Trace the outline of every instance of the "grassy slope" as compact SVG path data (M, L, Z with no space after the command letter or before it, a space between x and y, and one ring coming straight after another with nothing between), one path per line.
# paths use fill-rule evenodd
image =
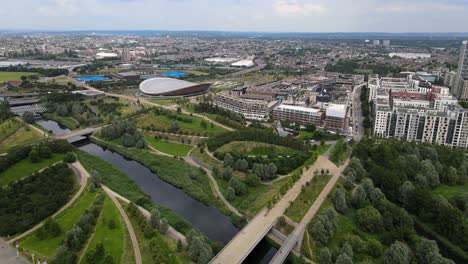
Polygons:
M309 184L304 187L300 194L288 208L286 211L286 215L290 218L297 222L300 222L302 218L312 205L325 186L329 181L331 177L330 175L316 175L309 183Z
M167 154L175 156L187 156L188 152L193 148L193 146L166 141L160 139L156 139L152 136L146 134L145 138L149 144L150 145L156 149Z
M125 209L134 229L139 245L140 250L142 258L142 263L153 263L153 260L150 251L149 245L151 240L145 238L143 234L143 230L139 226L136 220L129 213L127 209L127 205L122 204ZM159 233L155 239L159 244L161 249L165 250L167 256L171 255L171 263L190 263L190 259L187 254L176 252L176 244L172 243L168 245L167 240L162 237Z
M224 128L216 126L212 127L206 120L207 126L206 130L200 126L202 119L194 116L190 117L189 115L183 114L178 115L188 118L192 118L194 122L188 123L190 122L185 122L177 121L180 127L180 131L186 131L203 134L207 133L208 134L214 134L221 133L226 131ZM153 125L155 128L166 129L170 128L175 121L165 116L164 116L151 113L137 118L137 127L144 128Z
M0 142L4 141L5 140L12 135L19 129L21 128L23 124L21 122L14 118L7 120L0 124Z
M436 195L441 195L447 199L449 199L452 197L466 193L468 193L468 184L462 185L450 186L442 184L432 191L433 194Z
M85 168L89 171L95 170L98 171L102 178L104 184L114 191L134 202L136 201L138 197L145 195L131 178L118 168L112 164L97 157L89 154L83 151L78 150L76 152L80 161ZM164 217L168 220L169 224L185 235L192 227L185 221L170 209L162 206L156 205Z
M34 172L38 171L47 167L57 162L62 160L65 154L53 154L50 159L43 159L37 163L32 163L29 158L24 159L21 161L15 164L0 174L0 187L4 186L14 181L18 180L22 178L30 175Z
M281 146L278 146L266 143L246 141L236 141L226 144L215 151L219 152L224 153L230 152L242 154L253 155L291 155L299 152L299 151L289 148Z
M27 72L0 72L0 82L11 81L16 81L21 80L21 76L27 76L34 75L38 75L37 73Z
M84 213L86 209L90 207L96 196L97 192L92 193L86 191L76 200L74 204L57 217L57 221L61 228L62 232L59 236L55 237L47 237L43 240L39 240L34 233L30 235L21 243L21 247L36 254L36 255L48 257L53 257L57 248L60 246L62 241L65 237L66 232L72 228L79 220L79 219Z
M114 260L115 263L120 263L124 252L123 253L125 235L124 235L126 228L119 211L110 198L106 196L103 207L102 211L97 222L95 231L89 243L84 256L86 256L87 252L96 248L97 244L102 243L105 249L105 256L99 260L94 263L104 263L104 257L107 255L111 256ZM110 230L108 223L112 218L115 223L115 228ZM86 259L86 257L83 257L81 263L89 263Z
M34 129L30 129L29 131L26 131L25 128L21 128L17 133L1 144L0 145L0 153L4 153L5 152L12 147L17 145L30 144L38 141L43 139L45 137L44 136Z

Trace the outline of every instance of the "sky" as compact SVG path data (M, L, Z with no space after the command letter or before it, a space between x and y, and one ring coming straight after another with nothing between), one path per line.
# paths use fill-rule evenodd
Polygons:
M67 30L200 30L233 31L292 32L468 32L468 0L302 0L2 0L0 12L0 29Z

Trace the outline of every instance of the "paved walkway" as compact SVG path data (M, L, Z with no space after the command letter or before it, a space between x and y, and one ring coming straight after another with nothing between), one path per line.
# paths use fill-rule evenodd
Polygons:
M333 189L340 177L343 171L346 167L349 161L349 158L345 163L338 168L335 167L332 177L315 201L300 222L295 228L288 238L282 246L277 252L273 258L270 262L270 264L280 264L284 262L291 251L295 246L297 241L302 238L305 230L308 224L316 214L319 209L330 193Z
M314 172L323 168L330 170L330 173L335 174L337 167L323 155L318 157L317 161L304 172L302 176L276 204L269 210L265 208L246 225L213 259L211 263L221 264L228 263L241 263L261 240L269 231L279 217L284 214L285 210L289 207L291 201L295 200L301 192L302 187L314 177Z
M78 162L74 162L76 163L70 164L70 166L74 171L78 179L80 186L80 188L72 198L72 199L68 201L65 205L52 215L51 217L54 218L57 216L73 204L78 198L82 193L85 190L87 181L87 177L82 177L84 176L80 171L75 169L75 164ZM13 238L8 241L10 244L25 237L44 225L44 224L46 220L44 220L32 228L18 236Z
M130 236L132 244L135 257L135 263L138 264L142 264L142 259L139 245L133 226L126 213L119 202L118 201L116 197L112 195L113 194L106 191L106 190L110 190L106 188L105 190L115 205L118 209L124 221Z
M19 255L17 255L17 253L16 249L12 247L8 244L2 239L0 239L0 263L5 264L27 264L28 262L23 256Z

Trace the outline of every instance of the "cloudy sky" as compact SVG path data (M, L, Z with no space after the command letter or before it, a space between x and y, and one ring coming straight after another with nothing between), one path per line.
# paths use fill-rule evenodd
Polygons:
M183 30L267 31L278 32L441 32L468 32L468 0L1 0L2 4L0 11L0 29L78 30L119 29L125 30L140 29Z

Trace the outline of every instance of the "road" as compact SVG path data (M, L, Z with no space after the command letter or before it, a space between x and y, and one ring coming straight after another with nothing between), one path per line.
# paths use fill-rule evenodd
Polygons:
M338 168L325 156L323 155L318 157L317 161L307 170L303 174L302 176L274 206L269 211L266 207L250 221L213 259L211 263L219 264L230 263L241 263L266 234L267 234L278 218L283 215L286 209L290 206L290 202L295 200L301 192L303 186L313 178L315 170L327 169L334 175Z
M301 239L307 226L313 218L328 196L333 189L340 177L342 172L346 167L349 162L349 158L345 163L335 170L332 177L315 201L309 209L303 218L293 231L277 253L271 261L270 264L280 264L284 262L291 251L295 246L298 240Z
M362 113L360 96L362 88L362 87L366 85L367 84L361 84L363 85L355 86L355 87L352 94L353 106L352 120L353 126L353 137L355 141L360 141L364 134L363 119Z
M29 263L23 256L19 255L17 255L17 251L3 240L4 239L0 239L0 263L5 264L27 264Z

